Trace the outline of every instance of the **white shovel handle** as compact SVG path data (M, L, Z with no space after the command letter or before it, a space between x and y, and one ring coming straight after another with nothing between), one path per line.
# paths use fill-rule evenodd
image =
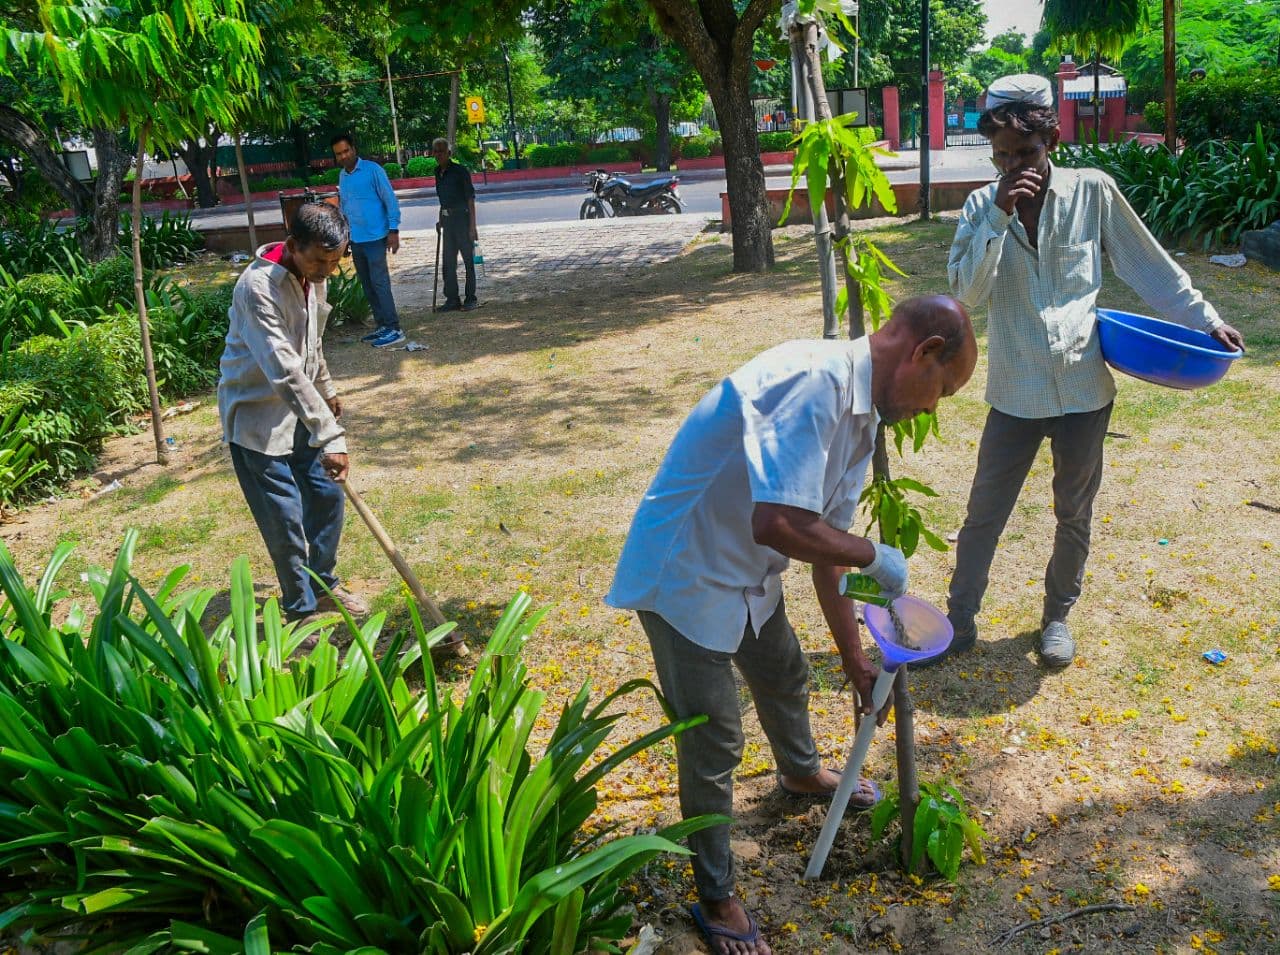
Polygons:
M871 716L864 718L856 734L850 753L826 816L822 829L805 873L806 880L820 877L851 796L860 781L860 772L876 729L876 716L883 707L890 693L896 675L895 671L881 670L872 690Z

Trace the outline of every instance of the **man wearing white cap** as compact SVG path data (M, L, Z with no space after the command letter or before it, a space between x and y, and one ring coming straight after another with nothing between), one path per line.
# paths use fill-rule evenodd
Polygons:
M977 129L990 141L999 179L968 196L950 253L948 271L952 291L968 308L989 305L987 402L992 406L983 432L965 521L958 538L955 570L949 590L949 615L957 633L950 653L964 653L977 642L976 621L998 540L1044 437L1051 441L1056 535L1046 574L1040 645L1041 661L1050 666L1068 666L1076 649L1065 619L1080 594L1089 547L1092 506L1102 478L1103 445L1116 389L1101 355L1094 305L1101 287L1103 250L1117 274L1161 317L1205 331L1230 348L1244 347L1240 332L1226 324L1144 226L1110 177L1099 170L1062 168L1049 161L1061 133L1048 80L1025 73L992 83Z

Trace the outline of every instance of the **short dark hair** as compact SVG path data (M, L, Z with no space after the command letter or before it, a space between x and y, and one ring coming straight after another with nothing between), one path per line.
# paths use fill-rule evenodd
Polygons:
M342 132L332 136L330 143L331 148L341 142L346 142L352 149L357 148L352 134L348 132Z
M333 251L343 246L349 239L349 227L347 219L337 207L324 202L315 202L302 205L292 217L289 231L299 248L311 247L318 244L328 251Z
M1014 103L1001 105L986 111L979 118L977 128L980 134L989 140L1003 129L1010 129L1019 135L1047 134L1060 128L1060 122L1056 109L1029 103Z

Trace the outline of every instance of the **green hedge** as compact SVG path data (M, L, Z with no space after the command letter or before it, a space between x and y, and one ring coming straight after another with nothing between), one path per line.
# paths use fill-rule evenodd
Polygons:
M400 164L395 162L390 162L384 165L384 170L390 179L395 179L402 178L402 168Z
M711 153L711 149L709 145L695 139L691 139L681 145L680 150L681 157L691 159L708 157Z
M625 144L612 144L593 148L586 156L584 161L588 164L593 166L604 163L611 163L626 162L632 160L632 150Z
M412 157L405 165L405 177L412 178L430 177L436 175L437 161L434 157Z
M146 409L147 397L137 318L133 308L132 270L128 260L118 256L61 282L58 298L49 300L49 314L75 315L75 323L50 321L54 333L37 335L15 344L15 327L7 330L12 347L0 357L0 420L35 447L34 459L46 467L29 491L57 486L92 465L106 437L129 429L131 415ZM154 363L161 394L171 399L212 386L227 330L231 285L191 293L161 278L151 277L147 293ZM93 309L76 310L77 286L92 282L94 276L102 277L102 286L89 286L101 294ZM1 451L10 433L0 433L0 500L11 500L13 488L7 487ZM13 411L26 416L22 421L8 419ZM127 288L122 279L127 265L129 280Z
M535 144L528 147L523 154L530 167L537 168L545 168L572 165L576 164L583 149L578 143L563 143L554 145L548 144Z
M250 182L250 189L254 192L279 191L288 189L301 188L308 186L308 180L302 177L279 177L269 176Z
M0 384L0 407L25 410L29 421L22 435L36 447L36 457L49 466L42 478L51 483L61 483L93 464L106 436L127 430L130 415L146 409L147 394L136 318L126 312L106 321L79 329L66 339L43 335L29 340L6 356Z
M1178 136L1191 145L1209 140L1224 139L1245 142L1253 138L1258 125L1266 137L1275 138L1280 127L1280 68L1268 68L1232 75L1208 78L1195 82L1179 82L1177 92ZM1157 117L1161 124L1152 129L1162 129L1164 117L1162 108L1158 116L1143 114L1149 121Z
M758 147L761 152L771 152L786 151L792 148L790 144L795 137L791 132L763 132L758 134Z

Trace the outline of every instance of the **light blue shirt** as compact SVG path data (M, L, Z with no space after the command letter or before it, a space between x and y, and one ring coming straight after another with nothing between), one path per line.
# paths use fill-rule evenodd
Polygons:
M829 525L844 532L852 523L873 449L878 416L872 404L870 352L866 337L853 341L803 340L782 344L756 357L708 392L684 421L633 519L606 602L615 608L655 611L693 643L718 652L736 652L748 621L756 634L777 609L787 557L753 540L752 515L756 502L789 505L816 513Z
M367 242L383 239L391 231L400 229L400 208L389 179L382 165L359 157L352 172L340 171L339 179L340 209L350 223L350 237L352 242Z

